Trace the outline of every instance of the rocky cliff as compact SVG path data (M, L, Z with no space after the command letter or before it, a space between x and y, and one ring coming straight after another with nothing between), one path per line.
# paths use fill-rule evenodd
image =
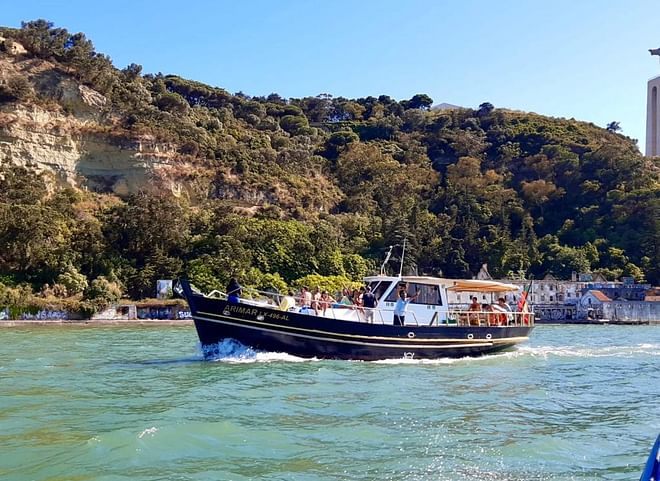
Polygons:
M58 66L49 61L25 57L25 48L13 41L9 50L0 53L0 85L7 85L16 79L24 79L22 96L0 103L0 162L34 167L39 171L46 172L53 181L103 192L111 192L123 195L153 186L171 188L176 193L180 188L175 175L170 175L173 165L181 167L182 159L178 156L174 145L156 140L150 135L135 136L118 128L116 116L107 107L108 102L104 95L80 83Z

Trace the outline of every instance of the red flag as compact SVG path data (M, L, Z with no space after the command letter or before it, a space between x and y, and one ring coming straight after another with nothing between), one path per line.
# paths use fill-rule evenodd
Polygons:
M524 313L522 318L524 324L529 324L530 319L529 312L530 314L529 303L527 300L531 291L533 280L530 280L529 284L522 293L517 305L518 311Z
M531 291L533 280L530 280L530 284L526 287L521 295L519 300L517 306L519 312L522 312L525 307L529 308L528 307L528 303L527 299Z

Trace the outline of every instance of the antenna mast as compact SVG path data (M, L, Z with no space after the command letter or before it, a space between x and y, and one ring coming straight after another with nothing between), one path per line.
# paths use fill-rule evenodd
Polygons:
M403 266L405 255L406 239L404 238L401 260L400 264L399 277L401 277L402 276Z
M389 249L385 259L381 266L380 273L381 276L385 276L385 267L389 260L391 256L392 250L394 246L392 245L388 247L390 248Z

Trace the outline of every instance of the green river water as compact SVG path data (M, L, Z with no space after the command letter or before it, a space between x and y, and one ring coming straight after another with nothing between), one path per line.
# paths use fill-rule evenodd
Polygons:
M507 353L476 359L417 361L359 362L304 360L278 353L258 353L226 341L221 358L209 361L202 360L194 327L53 327L0 329L0 481L101 480L105 481L210 480L637 480L660 427L660 326L538 326L529 341Z

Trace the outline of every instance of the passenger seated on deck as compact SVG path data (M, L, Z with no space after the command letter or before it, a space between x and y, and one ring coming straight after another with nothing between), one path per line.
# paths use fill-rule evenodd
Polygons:
M482 304L482 309L486 314L482 318L486 321L486 325L491 326L498 326L498 316L494 308L491 304Z
M296 302L294 296L294 292L289 290L288 295L287 295L283 297L281 301L279 306L280 310L285 311L287 311L296 307Z
M353 292L353 303L354 307L358 312L358 320L360 317L360 313L364 313L363 305L364 287L360 287L360 289L355 289Z
M353 305L353 303L351 299L351 294L349 289L345 289L344 288L342 297L339 303L341 307L348 307Z
M315 313L318 317L320 310L321 312L321 291L320 286L317 286L312 294L311 308L312 307L315 311Z
M301 298L301 304L303 308L307 308L311 307L312 299L312 294L305 285L301 289L300 300Z
M334 298L330 296L327 290L323 290L321 293L320 302L320 308L322 309L323 315L324 317L327 309L335 302Z
M364 287L360 287L360 289L354 289L353 294L353 304L356 306L362 306L363 301Z
M500 297L497 304L492 306L499 314L499 324L503 326L508 325L513 318L510 306L508 305L503 297Z
M242 294L242 288L236 279L237 278L231 278L226 288L227 294L227 298L228 302L235 303L240 303L240 297Z

